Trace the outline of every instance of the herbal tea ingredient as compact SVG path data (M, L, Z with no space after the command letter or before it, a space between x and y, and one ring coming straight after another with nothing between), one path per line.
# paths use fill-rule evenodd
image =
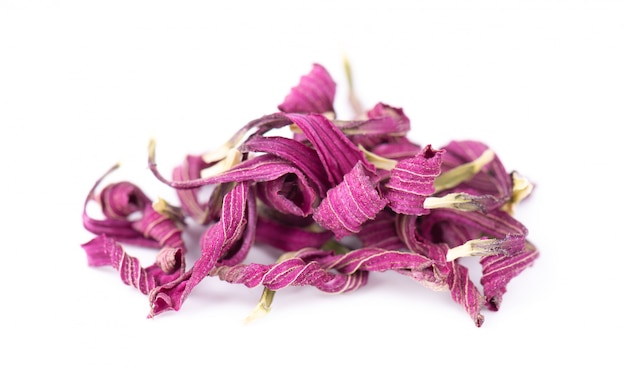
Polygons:
M358 116L347 120L338 119L334 107L336 84L324 66L315 64L278 106L278 111L264 115L239 128L224 145L210 152L189 153L169 177L159 172L154 141L150 143L148 165L155 177L176 191L177 201L151 200L142 189L129 181L100 185L116 165L99 177L85 199L82 226L96 236L83 246L89 266L113 266L124 282L146 295L150 303L149 318L168 311L179 311L196 286L209 276L226 282L264 289L252 318L268 312L276 290L295 286L311 286L327 293L345 293L365 286L370 272L395 272L414 279L419 285L450 294L452 300L462 306L478 328L483 324L482 309L499 310L509 282L534 263L540 253L528 239L528 229L512 216L517 205L532 193L533 184L515 171L507 171L495 152L479 141L452 141L441 148L420 144L409 139L410 121L401 108L379 103L364 113L352 90L349 65L347 69L351 103ZM192 225L202 227L199 257L190 267L186 266L187 250L182 233ZM130 245L156 249L154 264L144 267L124 250ZM272 263L259 263L251 254L252 247L266 244L283 253ZM475 256L482 270L479 287L469 278L469 270L460 260ZM88 204L96 203L102 213L98 219L87 214Z

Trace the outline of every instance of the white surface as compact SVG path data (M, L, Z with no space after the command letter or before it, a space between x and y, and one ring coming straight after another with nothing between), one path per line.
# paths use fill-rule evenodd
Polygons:
M544 376L623 379L624 317L623 186L623 129L626 124L626 6L620 1L335 2L264 1L211 5L207 2L49 2L1 1L0 6L0 155L2 165L3 233L0 326L0 378L5 379L190 379L336 379L366 376L370 379L533 379ZM489 143L510 170L516 169L538 184L532 199L520 206L517 215L542 253L535 265L511 282L500 312L486 312L483 328L475 328L466 313L444 293L437 294L391 272L373 275L368 286L351 294L332 296L310 289L290 289L277 293L271 314L249 326L242 323L261 292L206 279L179 310L147 320L148 305L145 296L122 284L113 270L88 268L80 245L92 236L81 228L81 203L94 180L115 161L123 162L117 177L137 181L154 197L168 193L146 170L146 144L152 136L157 140L157 160L164 171L180 162L185 154L216 147L233 131L251 119L273 111L314 61L325 65L338 83L337 105L340 114L349 115L341 59L345 52L352 62L358 94L367 107L381 101L404 108L413 123L412 139L439 147L452 139L473 138Z

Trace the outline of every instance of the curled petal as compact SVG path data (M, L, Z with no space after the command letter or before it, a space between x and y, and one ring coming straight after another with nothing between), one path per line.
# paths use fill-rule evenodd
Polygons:
M474 195L490 195L497 199L498 203L490 206L494 208L501 206L511 197L513 185L510 174L506 171L502 163L497 155L493 154L493 158L486 164L475 174L470 178L455 187L452 191L458 193L466 193ZM453 141L443 147L445 154L443 158L442 171L444 172L464 164L469 163L479 158L484 153L489 150L488 146L480 142L474 141Z
M297 255L273 265L252 264L240 264L232 267L226 266L215 268L210 275L217 276L222 280L232 283L243 284L250 288L262 285L270 290L277 290L291 286L313 286L324 292L331 293L342 293L354 290L366 284L367 280L367 272L357 272L349 275L332 272L325 269L318 263L314 261L305 261Z
M410 129L410 121L401 108L396 108L383 103L378 103L376 106L367 112L367 119L351 121L336 121L337 125L346 133L355 144L360 145L369 150L381 144L395 141L405 136Z
M151 237L146 237L143 231L137 229L134 223L138 213L147 208L151 208L151 202L137 186L128 182L109 184L100 194L96 194L96 189L107 175L119 167L116 165L111 168L95 182L84 201L82 217L83 221L83 227L95 235L105 235L120 242L146 247L159 248L159 242ZM87 211L89 202L97 201L104 215L104 219L97 219L90 216Z
M107 185L100 193L98 198L104 215L108 218L115 219L125 219L134 213L141 212L151 201L143 192L139 187L129 181L124 181Z
M182 252L178 249L173 249L174 251L167 254L171 256L174 266L165 271L156 263L146 268L142 268L138 259L127 254L122 247L115 240L104 235L99 235L81 246L87 254L88 264L91 266L110 266L117 270L123 283L134 287L144 294L148 294L153 289L157 286L168 282L178 277L180 272L184 271L184 261Z
M395 138L383 143L380 143L371 148L371 152L377 155L390 159L400 160L403 159L407 159L419 154L422 150L421 146L411 141L406 137L401 137Z
M264 203L282 213L287 214L304 217L310 215L313 211L314 205L318 199L318 196L306 180L298 179L296 175L292 174L287 174L277 179L257 184L258 196Z
M178 310L194 288L203 280L221 257L229 251L241 237L247 224L245 216L249 187L249 183L237 183L224 198L221 219L206 230L201 239L201 257L196 261L191 269L180 278L168 284L154 289L149 296L151 308L149 316L154 316L169 309Z
M315 150L299 141L278 136L273 136L267 137L258 135L250 138L247 142L242 145L241 149L244 153L248 151L255 152L264 152L269 153L293 163L295 167L302 171L316 189L319 194L325 194L330 186L326 174L325 170Z
M504 238L508 235L515 236L527 236L528 231L524 225L504 211L494 210L486 214L479 212L466 212L449 209L436 209L431 211L427 219L423 219L420 224L418 234L428 240L434 242L443 242L452 247L460 245L471 239L480 238L484 236L496 238Z
M399 250L405 247L405 244L401 241L396 228L396 215L384 208L377 216L374 220L369 220L362 224L358 237L364 247L376 247L391 250Z
M259 217L257 221L256 234L256 238L257 242L264 243L287 252L299 250L308 247L320 247L326 242L333 237L333 233L327 230L318 231L314 231L307 229L278 222L274 219Z
M332 268L344 274L352 274L358 271L372 271L381 272L391 270L407 270L420 271L428 267L432 264L432 260L419 254L374 248L360 248L341 255L330 255L317 260L326 268Z
M374 219L379 212L386 206L386 202L379 194L371 178L367 173L363 165L359 161L339 185L328 191L327 196L315 211L313 217L321 226L332 231L338 239L360 231L362 224L368 220Z
M334 112L333 104L336 90L336 84L326 69L321 64L314 64L312 69L308 74L301 77L298 85L293 87L282 103L278 107L280 111L291 113L319 113Z
M145 237L154 239L158 244L159 247L168 247L179 248L184 253L187 251L182 236L182 231L173 220L166 215L159 213L153 209L152 205L148 205L143 212L142 217L137 221L133 222L133 228L140 232L142 232Z
M514 256L500 255L483 257L480 261L482 268L483 274L481 278L481 282L486 300L486 305L488 309L495 311L499 309L502 301L502 297L506 291L506 287L509 282L523 271L531 266L538 257L539 253L536 247L527 241L523 252Z
M376 169L367 161L363 152L353 143L330 121L322 115L314 114L303 115L301 114L285 114L291 121L299 127L315 149L321 162L327 173L328 179L331 185L335 185L341 182L344 175L348 173L359 161L372 172Z
M462 305L474 322L477 327L479 327L484 323L484 318L480 311L485 300L469 277L469 272L467 268L455 262L449 262L452 270L448 279L448 284L453 300Z
M209 210L209 204L205 201L201 201L201 188L194 188L192 189L175 189L181 204L181 206L187 215L191 216L194 220L201 224L207 223L211 214ZM174 169L172 177L174 181L189 181L201 178L201 171L208 167L200 155L188 155L182 164Z
M403 214L422 215L430 213L423 205L425 198L434 192L434 183L435 179L441 172L441 163L443 151L433 149L429 144L417 155L412 158L398 161L397 165L391 170L391 175L389 180L385 186L385 191L384 195L388 199L390 208L397 213Z

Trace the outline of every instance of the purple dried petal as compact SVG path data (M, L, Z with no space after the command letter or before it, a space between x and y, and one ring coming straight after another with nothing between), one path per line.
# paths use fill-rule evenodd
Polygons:
M209 227L204 233L201 239L201 256L189 271L172 283L154 289L149 296L151 308L149 315L151 317L170 309L179 310L183 303L195 286L201 282L224 254L228 252L241 237L247 224L246 217L246 208L248 197L249 183L237 183L225 197L222 209L222 216L219 222Z
M346 175L340 184L328 191L327 196L315 211L313 217L321 226L333 232L338 239L359 232L363 223L374 218L386 205L386 201L381 197L371 177L373 175L367 173L361 162L357 162L353 169Z
M539 253L535 246L526 241L524 251L514 256L499 255L495 256L488 256L481 258L482 272L481 283L483 286L483 291L486 299L485 304L489 310L497 311L500 307L503 295L506 291L506 287L509 282L523 271L531 266L538 257Z
M157 286L168 282L179 277L180 272L184 271L184 257L180 249L176 249L168 254L174 264L166 271L162 270L158 263L156 263L146 268L142 268L138 259L127 254L122 247L115 240L104 235L99 235L81 246L86 252L89 266L111 266L116 269L119 273L123 283L134 287L144 294L148 294L153 289Z
M295 254L297 255L273 265L266 265L253 263L219 267L212 270L210 275L217 276L222 280L231 283L242 284L250 288L261 285L271 290L277 290L291 286L302 286L311 285L326 293L342 293L352 291L365 285L368 277L368 272L359 271L349 275L336 273L325 269L317 262L303 260L299 255L308 255L310 251L319 252L319 249L307 249Z
M277 179L259 183L257 185L257 190L259 199L269 206L277 210L282 213L305 217L311 214L318 199L318 195L306 181L302 181L293 174L287 174Z
M410 121L401 108L396 108L383 103L378 103L375 107L367 112L367 119L363 120L345 121L336 121L337 125L346 133L355 144L360 145L369 150L380 144L392 141L405 136L410 129Z
M371 148L371 152L377 155L390 159L400 160L412 157L418 154L422 151L422 147L405 137L397 137L399 138L392 139L384 143L380 143Z
M342 181L344 175L350 171L360 161L366 168L373 172L376 169L366 159L364 155L335 125L322 115L312 114L307 115L295 114L285 114L291 121L299 127L315 149L323 166L327 173L328 179L331 185L336 185Z
M151 201L136 185L126 181L110 184L103 188L98 197L103 213L107 218L116 219L125 219L134 213L141 212Z
M453 300L462 305L474 322L477 327L480 327L484 321L484 317L480 312L481 308L484 303L484 299L469 277L469 272L467 268L455 262L449 262L452 270L448 279L448 284Z
M170 274L177 270L185 270L185 258L184 254L180 248L170 247L163 247L159 252L156 257L155 263L165 274Z
M308 247L320 247L326 242L333 237L333 233L327 230L317 232L294 226L283 224L273 219L267 218L259 217L257 221L256 232L256 241L260 243L264 243L287 252L299 250Z
M369 220L362 224L358 237L363 247L376 247L391 250L399 250L406 247L405 245L400 239L397 233L396 224L396 216L393 212L383 209L374 220Z
M434 242L445 242L451 247L461 245L470 239L479 238L485 236L497 238L503 238L509 235L516 236L526 236L528 232L525 226L507 213L499 210L493 210L486 214L478 212L464 212L451 209L436 209L431 211L430 215L421 221L418 234L428 240Z
M496 154L493 159L481 169L481 171L468 180L460 184L450 191L460 193L462 192L480 196L489 195L494 196L499 202L494 205L490 205L490 210L501 206L511 197L512 187L512 182L510 174L506 170ZM446 171L463 164L468 163L476 159L490 147L480 142L474 141L453 141L443 147L445 151L442 164L442 171Z
M142 206L149 202L149 200L145 200L142 192L132 184L130 187L107 187L108 191L106 197L96 196L96 189L107 175L119 167L116 165L112 167L95 182L84 201L82 217L83 223L83 227L87 230L96 235L104 234L118 241L145 247L157 248L159 246L157 242L149 238L144 237L142 233L133 228L133 222L129 219L120 219L120 217L126 214L129 216L133 214L134 210L139 207L139 202ZM96 219L89 216L87 212L87 207L91 201L98 201L104 214L108 214L113 217L105 217L105 219ZM138 202L129 202L133 193L137 197L134 199ZM114 190L119 190L122 197L118 197ZM115 208L110 208L106 205L116 205ZM125 205L125 207L117 207L120 205ZM115 202L108 202L113 199ZM129 189L133 191L128 193Z
M291 163L274 155L266 154L243 161L229 170L220 174L205 178L179 181L165 179L154 167L154 172L158 179L173 188L178 189L191 189L213 184L272 181L286 174L294 174L300 179L305 179L304 174Z
M246 224L242 239L236 244L231 247L217 262L220 265L226 265L228 266L237 264L244 260L250 251L256 239L257 233L256 234L257 226L257 211L256 198L253 191L249 191L248 194L247 207L246 211L247 215L241 222Z
M157 242L159 247L171 247L181 249L184 254L187 251L182 237L182 231L171 218L154 210L151 205L147 205L144 210L140 219L132 223L133 228L138 231L143 233L144 237L151 238Z
M293 139L276 136L267 137L258 135L252 137L245 143L240 148L242 152L264 152L269 153L291 162L297 168L302 171L316 189L319 194L325 194L330 187L327 178L326 172L316 152L311 147Z
M181 204L182 209L196 221L201 224L206 224L210 219L211 214L208 203L200 201L200 188L192 189L175 189ZM208 168L208 166L199 155L188 155L182 164L174 169L172 177L174 181L187 181L201 178L201 170Z
M278 107L282 112L293 113L317 113L334 112L333 104L336 90L336 84L328 72L322 65L314 64L312 69L308 74L301 77L298 85L293 87L282 103Z
M369 271L382 272L390 270L405 270L420 271L432 265L432 260L419 254L414 253L389 250L378 248L360 248L341 255L329 255L323 258L317 260L325 268L331 268L345 274L352 274L358 271Z
M424 200L434 192L434 180L441 172L441 162L444 151L432 149L431 145L427 145L420 153L412 158L398 161L397 165L391 171L390 179L385 186L385 196L389 202L390 208L396 212L401 214L424 215L429 213L429 210L423 207Z

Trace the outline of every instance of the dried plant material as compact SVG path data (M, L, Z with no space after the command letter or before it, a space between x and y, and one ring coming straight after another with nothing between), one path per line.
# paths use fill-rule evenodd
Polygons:
M146 192L128 180L109 184L98 190L102 181L116 166L99 178L85 199L82 225L96 237L83 245L89 266L111 266L118 272L123 283L134 287L149 297L149 318L168 311L179 311L197 285L209 276L234 285L263 289L260 300L245 321L251 321L268 314L273 300L287 287L313 287L325 293L346 293L365 287L370 273L394 272L411 278L417 284L449 295L479 328L484 322L483 310L499 311L509 283L535 262L540 252L528 239L528 228L514 218L514 210L532 193L533 184L515 171L507 171L494 149L477 140L453 140L441 147L415 142L408 135L412 124L403 109L380 102L367 111L356 97L350 65L345 61L350 100L355 116L341 119L334 107L336 84L324 67L316 63L276 108L279 108L238 128L224 145L203 153L189 153L169 177L157 168L155 141L149 141L148 166L155 178L176 192L177 203L160 198L153 202ZM187 269L185 265L187 252L185 230L201 229L199 258ZM147 266L125 252L123 244L153 248L156 252L154 263ZM284 252L271 263L262 263L251 254L254 246ZM477 260L482 271L479 285L473 282L462 260ZM95 218L86 212L91 202L100 206L102 218ZM276 129L285 129L287 136L271 135Z

